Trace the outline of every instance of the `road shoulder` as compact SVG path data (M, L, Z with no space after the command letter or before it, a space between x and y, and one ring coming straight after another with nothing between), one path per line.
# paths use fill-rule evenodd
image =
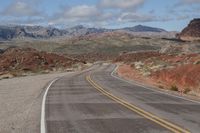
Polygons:
M21 133L34 132L38 132L40 131L41 107L43 95L46 88L50 82L54 79L58 77L61 77L65 75L70 75L73 73L58 73L54 74L49 74L33 76L21 77L17 78L0 80L0 107L2 108L0 111L0 132L8 133L10 132Z

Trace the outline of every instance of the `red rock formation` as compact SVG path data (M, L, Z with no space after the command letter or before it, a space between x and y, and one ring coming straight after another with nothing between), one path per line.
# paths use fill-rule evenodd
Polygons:
M196 19L192 20L188 26L184 29L183 30L181 33L177 35L178 38L185 41L189 41L200 40L200 19Z

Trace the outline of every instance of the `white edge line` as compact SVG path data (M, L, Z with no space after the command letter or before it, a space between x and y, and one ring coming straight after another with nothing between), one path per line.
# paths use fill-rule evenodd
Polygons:
M46 127L45 112L45 106L47 94L49 90L53 83L55 83L55 82L65 76L61 76L63 77L59 77L55 79L52 81L51 82L46 89L45 94L44 92L42 103L41 116L40 129L40 133L46 133ZM91 66L85 70L78 73L78 74L86 71L90 70L95 64Z
M53 83L55 83L55 82L65 76L61 76L63 77L59 77L55 79L52 81L51 82L46 89L45 94L44 92L42 103L41 116L40 129L40 133L46 133L46 127L45 112L45 106L47 94L49 90ZM84 70L86 71L89 70L95 65L90 66L88 69ZM82 71L77 74L84 72L85 71Z
M42 106L41 113L41 118L40 129L40 133L46 133L46 128L45 113L45 106L47 94L52 84L56 82L59 78L57 78L52 81L51 82L46 89L46 90L43 96Z
M120 80L128 83L134 85L139 86L152 91L167 95L171 96L184 100L199 104L200 104L200 102L193 100L189 99L179 96L178 96L171 94L161 91L154 89L147 88L147 87L138 83L134 83L130 81L123 79L120 77L114 75L114 74L117 70L119 66L117 64L115 68L112 72L111 75L111 76Z

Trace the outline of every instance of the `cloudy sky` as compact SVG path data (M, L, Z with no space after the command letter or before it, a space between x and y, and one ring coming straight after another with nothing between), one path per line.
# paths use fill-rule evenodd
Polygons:
M33 25L41 25L46 26L50 25L62 27L69 27L77 25L84 25L90 27L94 26L95 27L116 28L132 26L139 24L150 26L163 28L171 31L175 30L179 31L188 24L191 19L200 17L200 0L1 0L0 11L0 25L10 24Z

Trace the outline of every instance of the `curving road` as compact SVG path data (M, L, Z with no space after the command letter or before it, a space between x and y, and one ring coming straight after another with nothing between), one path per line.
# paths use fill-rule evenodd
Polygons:
M118 78L112 73L116 66L111 64L96 64L91 68L81 73L77 73L70 77L63 77L54 82L50 87L46 98L45 111L45 133L157 133L180 132L189 133L187 132L200 133L200 104L186 99L160 92L154 89L142 87L135 84L126 82Z

